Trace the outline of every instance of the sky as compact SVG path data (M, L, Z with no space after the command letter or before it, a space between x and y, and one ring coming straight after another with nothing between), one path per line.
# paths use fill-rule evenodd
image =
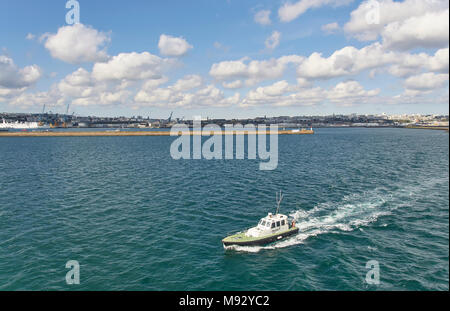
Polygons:
M0 0L0 112L22 112L39 113L43 111L61 113L68 111L77 115L168 117L173 110L175 117L246 118L250 117L345 114L448 114L449 78L449 0L369 0L365 1L347 0L178 0L155 1L133 0L125 1L77 0Z

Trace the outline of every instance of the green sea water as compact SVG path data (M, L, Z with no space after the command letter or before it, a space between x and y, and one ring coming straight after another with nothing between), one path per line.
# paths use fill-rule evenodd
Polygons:
M279 165L275 171L259 171L259 160L174 160L169 156L173 137L126 137L0 138L0 290L449 290L449 137L447 132L409 129L318 129L315 135L288 135L279 137ZM286 194L280 211L295 218L300 229L299 234L274 244L262 247L238 247L225 251L220 242L228 233L255 225L261 217L275 210L275 192L281 189ZM80 262L80 285L66 285L66 263L69 259ZM366 263L372 260L379 262L380 283L376 285L366 283Z

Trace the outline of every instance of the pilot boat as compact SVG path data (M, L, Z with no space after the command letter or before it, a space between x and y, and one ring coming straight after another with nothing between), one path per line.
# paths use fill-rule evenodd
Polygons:
M277 209L275 214L270 213L259 221L258 225L242 232L226 237L222 241L224 247L235 245L242 246L248 246L263 245L278 241L299 232L299 228L295 224L294 220L290 221L287 216L279 213L280 206L283 196L281 192L277 196Z

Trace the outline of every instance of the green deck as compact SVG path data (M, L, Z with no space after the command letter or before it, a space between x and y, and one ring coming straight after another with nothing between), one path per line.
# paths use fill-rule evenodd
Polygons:
M268 238L281 235L291 231L294 231L298 229L294 227L295 228L291 228L288 230L284 231L280 231L273 234L261 237L250 237L245 235L246 232L241 232L234 235L229 236L224 239L223 238L223 242L250 242Z

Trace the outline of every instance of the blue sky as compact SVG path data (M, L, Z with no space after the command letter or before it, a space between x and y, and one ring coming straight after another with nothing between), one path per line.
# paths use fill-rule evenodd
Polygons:
M368 11L374 8L370 1L335 0L265 1L212 0L170 1L80 1L80 25L66 25L66 0L12 1L0 0L0 112L40 112L44 104L53 112L64 112L69 103L71 112L82 115L125 116L138 115L164 117L174 110L177 117L198 115L221 118L291 115L316 115L348 113L448 113L448 1L430 0L378 1L378 22L372 25L364 22Z

